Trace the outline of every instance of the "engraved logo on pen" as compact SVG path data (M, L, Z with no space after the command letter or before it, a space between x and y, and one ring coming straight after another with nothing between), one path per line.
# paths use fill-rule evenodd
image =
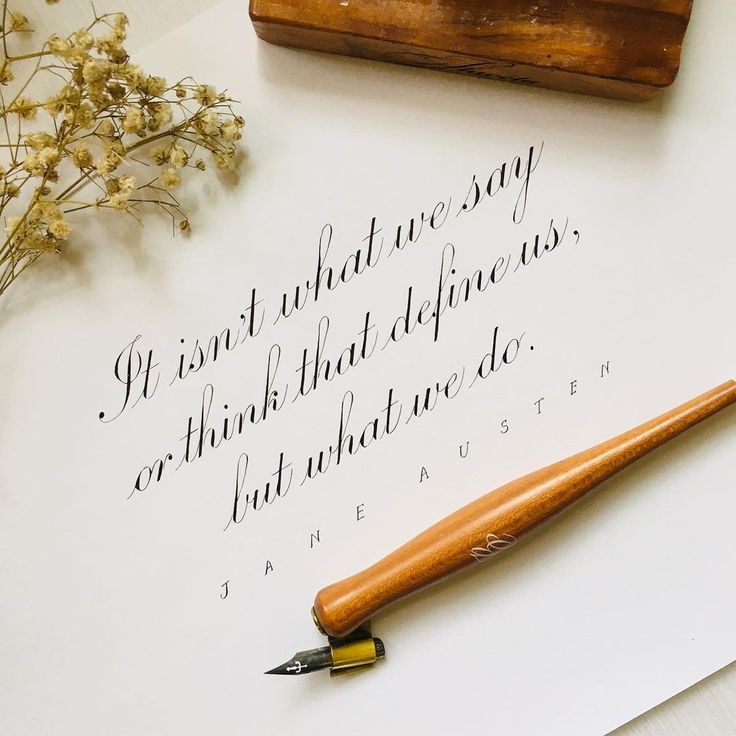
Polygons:
M481 561L513 545L518 540L513 535L507 534L498 535L490 533L486 535L486 546L472 548L470 553L476 560Z

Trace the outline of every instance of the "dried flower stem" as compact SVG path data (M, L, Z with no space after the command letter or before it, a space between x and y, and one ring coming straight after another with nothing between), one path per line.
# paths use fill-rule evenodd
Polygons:
M8 0L3 0L1 33L3 58L0 69L0 212L3 216L6 236L0 247L0 295L41 255L60 252L73 227L67 217L88 210L113 210L133 217L140 222L144 208L153 206L171 218L173 227L188 232L190 222L173 193L187 169L205 170L206 166L197 153L209 152L218 169L233 168L244 120L232 111L233 100L226 94L187 77L170 86L162 78L145 74L130 58L123 46L128 19L121 13L96 15L90 24L65 37L53 35L34 52L11 54L8 47L14 35L31 31L25 17L8 9ZM29 96L39 80L56 83L56 93L37 99ZM13 85L17 70L29 65L20 81ZM9 103L2 88L14 87Z

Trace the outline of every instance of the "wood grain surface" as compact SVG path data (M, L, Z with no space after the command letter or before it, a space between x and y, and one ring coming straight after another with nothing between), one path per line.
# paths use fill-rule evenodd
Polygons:
M509 483L463 507L367 569L319 591L314 602L314 612L324 632L335 637L344 637L384 607L449 575L508 548L520 537L565 509L608 478L671 439L736 401L736 382L732 380L692 400L615 438Z
M693 0L539 0L533 4L524 0L412 0L396 3L356 0L250 0L250 14L259 37L273 43L444 70L524 84L632 100L646 100L673 83L679 69L681 48L691 13Z

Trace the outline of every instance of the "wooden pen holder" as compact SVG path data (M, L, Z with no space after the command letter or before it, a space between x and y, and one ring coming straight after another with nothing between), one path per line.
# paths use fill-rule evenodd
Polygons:
M692 0L275 0L250 0L250 14L259 37L272 43L443 70L530 85L636 101L647 100L674 81L678 71L682 44L692 10Z
M522 536L569 507L603 482L645 455L725 408L736 403L736 380L729 381L666 413L612 439L504 485L456 511L367 569L321 590L316 597L313 609L314 620L320 630L333 637L344 637L388 605L467 567L484 560L510 547Z

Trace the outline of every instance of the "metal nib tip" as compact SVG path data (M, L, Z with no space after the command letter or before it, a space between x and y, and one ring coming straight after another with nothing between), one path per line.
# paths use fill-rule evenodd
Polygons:
M264 674L289 674L291 673L286 671L286 667L289 663L288 662L284 664L270 670L264 672Z
M331 647L325 647L317 649L298 652L288 661L264 673L265 674L288 675L297 675L328 668L332 665Z

